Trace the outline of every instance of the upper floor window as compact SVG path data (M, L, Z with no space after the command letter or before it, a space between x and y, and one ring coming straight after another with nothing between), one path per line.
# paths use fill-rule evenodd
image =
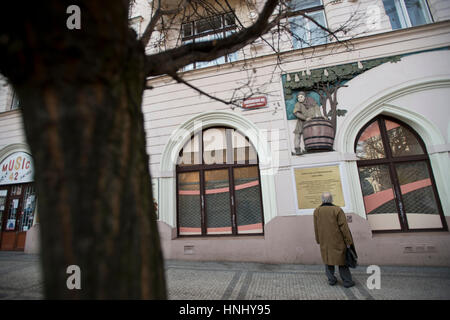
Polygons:
M142 31L144 30L141 30L143 18L142 16L136 16L138 17L130 18L129 21L129 26L134 29L139 37L142 35Z
M290 29L292 34L292 40L294 49L309 47L327 43L327 32L311 20L300 15L289 18ZM289 10L294 13L300 11L304 12L322 26L327 28L323 4L322 0L291 0L289 3Z
M219 39L224 38L232 34L236 29L236 19L234 13L231 12L182 24L181 31L181 39L183 44L195 43ZM185 71L195 69L231 62L237 60L237 53L232 53L212 61L202 62L196 62L193 64L189 65L184 68Z
M383 0L384 7L386 13L389 17L391 24L393 30L421 25L433 22L432 21L432 18L427 5L426 0Z
M18 96L14 90L12 93L12 98L10 108L10 110L14 110L19 109L19 100Z

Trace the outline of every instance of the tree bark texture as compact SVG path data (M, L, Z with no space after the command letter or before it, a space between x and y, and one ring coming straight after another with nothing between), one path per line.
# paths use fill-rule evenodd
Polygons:
M21 100L26 137L34 159L35 181L37 189L41 232L41 252L46 298L105 299L166 299L166 289L162 255L154 210L143 117L141 106L146 77L144 72L145 50L128 26L127 1L73 1L49 0L37 3L33 2L9 10L19 10L21 15L9 17L1 13L0 50L0 72L9 78ZM66 7L75 3L81 7L81 30L68 30ZM79 265L81 272L81 290L69 290L65 284L69 276L66 272L68 265Z

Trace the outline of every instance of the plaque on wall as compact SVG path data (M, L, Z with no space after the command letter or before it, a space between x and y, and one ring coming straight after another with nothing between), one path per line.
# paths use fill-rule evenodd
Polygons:
M333 197L333 204L342 207L346 206L345 205L339 167L337 164L332 166L325 166L309 168L294 168L295 183L297 199L297 209L309 209L316 208L322 204L321 197L323 192L330 192Z

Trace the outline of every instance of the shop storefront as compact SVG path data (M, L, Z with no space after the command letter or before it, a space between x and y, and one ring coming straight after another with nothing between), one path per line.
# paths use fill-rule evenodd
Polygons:
M20 151L11 153L2 159L0 165L0 250L12 250L21 251L25 249L26 236L27 232L35 223L36 194L33 181L33 166L31 154Z

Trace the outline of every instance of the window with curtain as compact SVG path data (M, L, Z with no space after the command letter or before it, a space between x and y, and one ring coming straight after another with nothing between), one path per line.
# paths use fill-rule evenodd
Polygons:
M327 39L328 33L315 23L309 19L300 15L289 17L289 21L293 45L294 49L304 48L323 44L327 43ZM288 10L294 13L302 11L308 16L315 20L319 24L324 27L327 27L323 4L321 0L291 0L288 4Z
M355 143L355 152L359 160L357 162L360 181L367 218L373 231L404 231L427 230L447 230L428 155L424 143L413 129L398 120L383 116L379 116L367 124L359 133Z
M388 16L393 30L405 28L431 23L432 19L426 0L383 0L385 11Z
M177 230L179 236L213 236L263 234L263 214L258 159L256 151L246 136L234 129L222 127L213 127L201 131L192 136L179 153L177 165Z

